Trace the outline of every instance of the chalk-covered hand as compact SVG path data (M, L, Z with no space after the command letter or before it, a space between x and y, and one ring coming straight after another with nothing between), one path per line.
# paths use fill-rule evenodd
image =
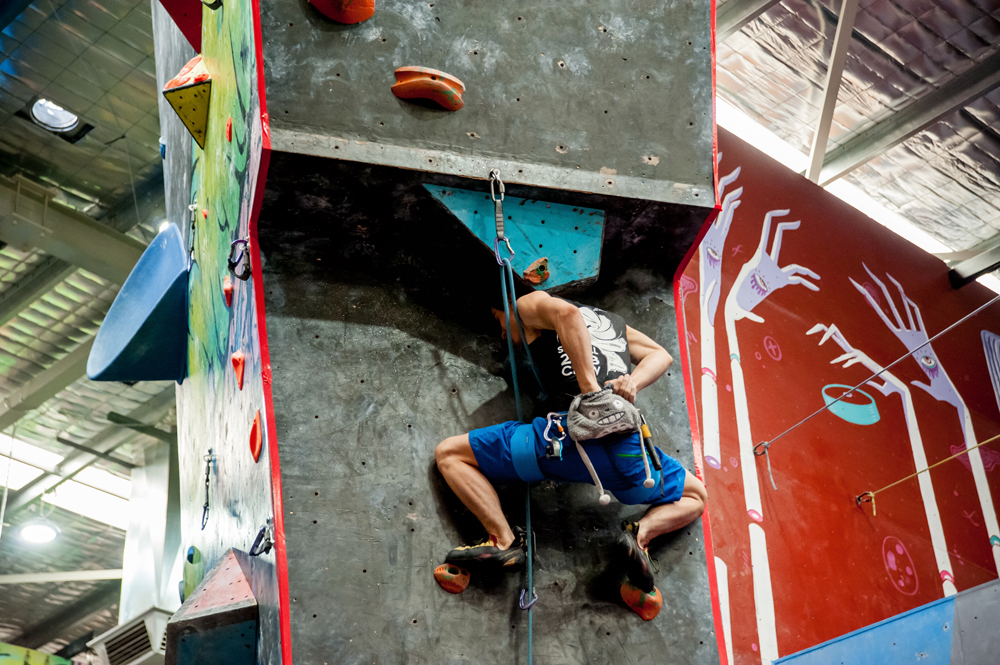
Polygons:
M634 404L637 393L637 389L633 380L630 374L625 374L612 380L605 382L605 387L611 387L613 394L624 398Z

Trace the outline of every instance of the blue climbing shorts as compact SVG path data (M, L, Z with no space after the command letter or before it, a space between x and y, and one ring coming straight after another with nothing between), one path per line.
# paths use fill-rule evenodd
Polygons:
M570 437L565 439L562 459L548 459L545 453L547 444L544 434L547 422L545 418L535 418L531 424L510 421L469 432L469 440L480 471L494 484L516 483L539 472L535 478L560 482L593 484L591 477ZM647 504L652 506L676 502L683 494L686 471L676 460L656 448L663 466L661 473L650 467L655 484L652 488L644 488L645 473L641 449L642 443L640 435L636 432L628 434L615 434L587 442L585 449L604 487L621 503L630 505ZM532 452L537 462L537 471L526 457ZM511 450L519 448L524 452L518 456ZM661 497L660 476L663 473L663 493Z

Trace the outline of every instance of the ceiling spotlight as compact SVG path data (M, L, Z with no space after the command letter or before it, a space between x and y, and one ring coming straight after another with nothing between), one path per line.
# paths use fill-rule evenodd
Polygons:
M53 132L68 132L76 128L79 123L79 117L47 99L40 98L31 106L31 118L39 125Z
M20 537L24 540L31 543L45 543L50 542L56 538L60 532L59 527L44 517L40 517L32 520L23 525L20 530Z
M158 227L158 231L161 233L167 229L169 227L170 223L168 220L164 220Z

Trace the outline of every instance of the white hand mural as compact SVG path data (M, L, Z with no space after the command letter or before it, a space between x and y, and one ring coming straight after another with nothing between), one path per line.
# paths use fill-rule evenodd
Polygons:
M1000 529L988 481L980 452L978 448L970 412L928 341L929 337L918 306L907 296L901 284L890 275L885 276L896 286L906 318L905 322L885 284L864 265L867 273L880 288L893 315L893 320L884 312L872 294L852 278L851 283L859 290L884 323L913 355L919 366L928 379L928 383L913 380L912 385L919 387L937 400L954 406L958 414L981 508L983 513L996 569L1000 574Z
M758 637L762 662L766 664L779 657L777 641L773 598L766 544L766 535L761 525L764 519L760 496L760 483L753 449L755 444L751 431L746 390L735 323L744 318L759 323L765 320L752 310L773 293L789 285L800 285L817 292L820 288L801 275L820 280L819 275L807 268L794 264L779 268L779 258L783 233L800 227L800 221L779 223L769 253L767 247L773 218L787 215L790 210L772 210L765 215L760 242L754 255L742 268L727 298L725 306L725 322L730 351L734 404L737 423L739 455L750 539L752 568Z
M791 284L800 284L813 291L818 291L819 287L804 279L801 275L806 275L819 280L819 274L793 263L781 269L778 265L783 233L788 230L793 230L799 228L801 221L778 223L775 238L769 253L765 253L772 217L788 215L789 210L773 210L766 214L762 232L761 242L751 260L743 266L733 289L737 297L732 311L737 315L735 320L746 318L756 322L763 322L763 318L752 313L752 310L770 294ZM733 299L731 294L727 301L727 315Z
M913 405L911 393L905 383L876 362L865 353L851 346L836 325L818 324L805 333L810 336L822 332L819 344L821 346L832 339L845 353L831 360L830 364L842 364L845 369L858 364L873 373L881 373L879 378L866 383L885 396L896 394L901 396L914 464L914 471L928 467L927 459ZM944 595L949 597L957 592L942 524L931 477L925 473L917 477L925 514Z
M719 434L718 396L715 334L714 321L721 288L721 264L724 245L744 188L740 187L728 193L724 198L721 210L707 232L699 248L700 254L699 268L701 292L700 310L702 423L703 456L706 463L716 469L721 468L721 459ZM732 184L741 172L739 167L726 176L720 178L720 197L728 185Z

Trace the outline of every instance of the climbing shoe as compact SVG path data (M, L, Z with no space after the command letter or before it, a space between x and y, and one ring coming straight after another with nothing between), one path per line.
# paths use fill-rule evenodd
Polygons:
M639 547L637 540L639 522L622 521L622 533L619 537L618 544L628 560L627 571L629 581L640 590L648 594L653 592L656 584L653 575L659 572L658 562L650 558L647 549Z
M483 542L474 545L455 548L445 558L446 563L453 564L464 567L476 567L500 570L504 572L511 572L520 571L526 560L524 532L515 528L515 539L508 549L500 549L495 536L491 536Z

